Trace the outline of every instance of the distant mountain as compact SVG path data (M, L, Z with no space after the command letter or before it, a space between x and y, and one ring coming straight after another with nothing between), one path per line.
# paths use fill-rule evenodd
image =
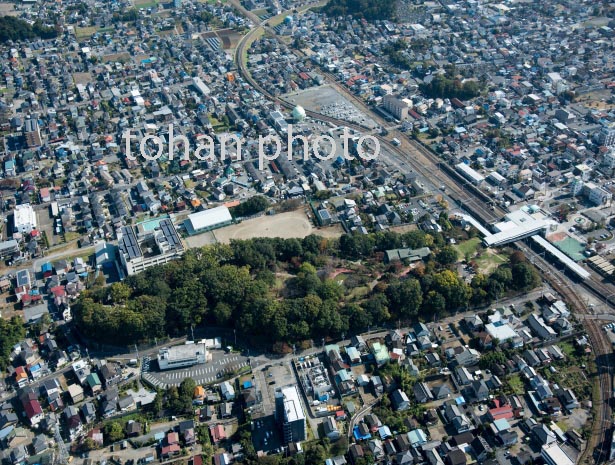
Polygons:
M394 20L397 0L330 0L321 10L329 16L333 17L351 15L356 18L364 19L369 21L378 20Z

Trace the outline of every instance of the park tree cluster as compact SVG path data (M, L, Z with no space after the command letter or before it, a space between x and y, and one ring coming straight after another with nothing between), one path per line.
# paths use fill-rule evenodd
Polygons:
M539 284L539 275L521 254L513 254L509 262L499 266L489 277L478 273L469 284L455 271L459 253L439 234L413 231L403 234L386 232L364 235L346 234L337 239L326 239L312 234L301 240L260 238L189 250L180 260L152 268L107 287L96 286L83 293L73 309L81 333L91 340L121 345L188 333L191 326L205 325L235 329L252 343L287 350L292 344L361 332L368 328L399 322L413 323L420 319L429 320L475 305L484 304L513 290L527 290ZM351 263L361 262L384 271L359 277L348 277L346 286L326 271L328 260ZM433 252L424 262L410 266L401 262L383 265L383 251L402 247L413 248L430 247ZM354 292L359 283L368 291L357 297Z
M363 19L368 21L383 20L393 20L395 15L397 0L331 0L323 7L322 11L330 17L335 17L351 15L356 18Z
M9 41L14 41L29 40L38 38L45 39L49 39L57 37L58 33L55 27L45 26L42 22L38 20L31 24L26 21L20 19L12 16L0 16L0 43L4 43Z

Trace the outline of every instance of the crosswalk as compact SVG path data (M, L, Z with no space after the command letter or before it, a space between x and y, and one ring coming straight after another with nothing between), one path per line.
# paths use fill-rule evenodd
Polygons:
M170 372L160 372L154 373L144 370L143 375L143 379L160 389L166 389L172 386L179 386L185 378L191 378L200 384L206 384L213 383L221 378L223 373L236 371L243 367L248 365L248 361L237 355L233 355L220 359L214 362L202 365L197 365L179 370Z

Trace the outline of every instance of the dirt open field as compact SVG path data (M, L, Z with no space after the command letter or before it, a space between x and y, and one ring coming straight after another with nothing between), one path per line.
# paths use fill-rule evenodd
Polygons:
M231 239L249 239L258 237L303 238L311 234L315 234L327 238L336 238L343 234L342 226L338 225L322 228L316 228L307 217L302 209L290 212L282 213L271 216L267 215L245 221L209 232L185 238L184 242L188 248L202 247L216 243L230 243Z
M241 223L216 230L214 233L218 242L227 243L232 239L248 239L258 237L302 238L310 234L313 230L313 226L306 216L302 209L293 212L289 212L271 216L267 215L244 221Z
M14 16L18 16L19 12L16 8L14 3L12 3L0 2L0 15Z

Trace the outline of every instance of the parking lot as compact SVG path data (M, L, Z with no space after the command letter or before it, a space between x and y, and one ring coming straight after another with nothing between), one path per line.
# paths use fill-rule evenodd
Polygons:
M241 355L232 353L228 354L221 351L212 351L212 360L204 364L200 364L176 370L159 371L156 359L148 356L144 357L142 367L143 375L143 379L149 382L156 387L165 389L171 386L179 386L185 378L192 378L199 384L209 384L221 379L225 373L235 372L244 366L248 365L248 358Z

